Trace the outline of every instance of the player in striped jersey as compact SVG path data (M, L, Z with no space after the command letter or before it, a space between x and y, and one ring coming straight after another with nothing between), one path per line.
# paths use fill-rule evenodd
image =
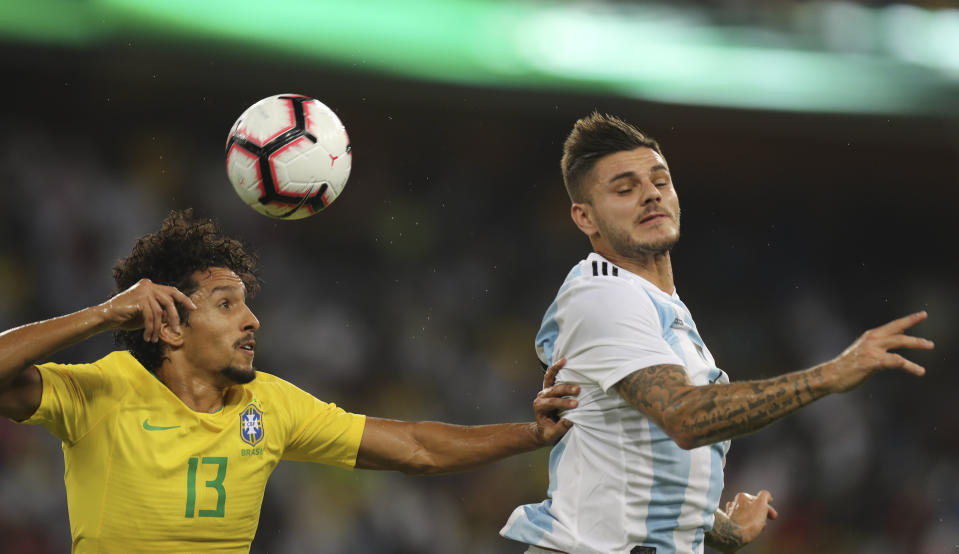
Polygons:
M898 369L922 376L924 368L888 350L900 348L932 349L931 341L902 334L926 317L922 311L868 331L836 359L812 368L766 380L732 383L716 364L674 286L670 251L679 239L680 206L668 166L657 143L620 119L595 113L578 121L564 146L562 168L576 226L589 237L594 251L571 270L547 312L535 341L539 357L546 364L565 356L568 365L557 374L558 381L580 385L579 406L564 415L576 425L551 451L549 498L540 504L520 506L512 514L500 534L529 545L528 553L556 551L580 554L645 554L702 553L705 545L732 553L757 537L769 518L777 517L767 490L755 496L740 493L723 510L719 509L725 459L731 438L748 434L825 395L852 389L882 369Z
M260 287L254 272L256 260L240 243L221 235L213 222L192 219L190 214L173 212L157 233L140 238L131 254L113 269L119 292L105 303L64 316L19 327L0 334L0 414L16 421L42 425L62 440L73 552L247 552L253 540L267 479L281 458L347 467L433 473L461 470L555 442L568 428L570 422L552 420L553 411L576 403L561 396L578 392L574 385L560 385L540 393L534 403L536 422L465 427L433 422L414 423L363 417L319 400L282 379L253 369L255 335L260 325L245 301ZM117 351L90 365L35 364L59 349L111 329L130 351Z

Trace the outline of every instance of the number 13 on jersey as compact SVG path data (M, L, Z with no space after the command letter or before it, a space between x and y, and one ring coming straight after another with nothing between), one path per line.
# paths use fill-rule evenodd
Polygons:
M185 518L202 517L224 517L225 511L226 493L223 483L226 477L227 463L227 457L191 457L188 464L187 481L187 492ZM215 479L205 481L205 487L215 489L217 496L216 509L200 509L197 513L196 508L197 485L196 485L198 469L201 464L217 466Z

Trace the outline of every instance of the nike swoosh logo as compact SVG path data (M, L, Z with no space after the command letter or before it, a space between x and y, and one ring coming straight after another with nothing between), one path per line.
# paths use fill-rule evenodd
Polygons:
M150 431L158 431L174 429L180 427L180 425L172 426L157 426L149 424L148 418L143 421L143 429Z

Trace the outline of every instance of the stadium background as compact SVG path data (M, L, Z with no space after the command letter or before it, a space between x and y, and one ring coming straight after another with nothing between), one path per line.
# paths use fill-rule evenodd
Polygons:
M265 288L252 304L263 325L258 342L257 365L354 412L405 419L432 419L468 424L526 420L541 377L531 341L561 279L589 246L571 223L558 165L561 143L575 119L595 109L621 115L660 139L673 171L684 210L683 239L673 255L678 287L717 360L733 379L762 378L811 365L836 355L865 329L920 308L932 315L916 332L937 341L935 353L911 355L930 370L924 379L889 373L848 394L832 397L733 445L727 463L726 501L738 490L771 489L780 515L750 553L934 553L959 551L959 452L954 339L959 323L955 218L959 164L959 14L952 2L916 4L809 2L557 3L419 2L323 3L165 2L166 11L136 0L13 2L0 7L0 69L4 102L0 106L0 329L64 313L103 301L112 288L110 269L138 235L153 230L168 209L192 206L258 246ZM545 497L547 449L472 472L436 478L344 471L303 464L280 464L267 490L254 552L506 553L520 550L496 534L513 507ZM354 171L344 195L323 214L301 222L277 222L255 214L236 199L224 174L222 143L235 117L256 99L281 92L310 94L330 105L347 125L354 147ZM64 552L70 542L59 443L41 429L0 424L0 552ZM106 335L56 355L56 361L92 361L112 346Z

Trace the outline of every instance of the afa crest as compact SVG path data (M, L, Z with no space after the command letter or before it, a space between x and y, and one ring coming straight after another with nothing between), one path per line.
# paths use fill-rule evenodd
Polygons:
M250 446L254 446L260 442L264 436L263 419L263 412L253 404L249 404L240 414L241 422L241 439Z

